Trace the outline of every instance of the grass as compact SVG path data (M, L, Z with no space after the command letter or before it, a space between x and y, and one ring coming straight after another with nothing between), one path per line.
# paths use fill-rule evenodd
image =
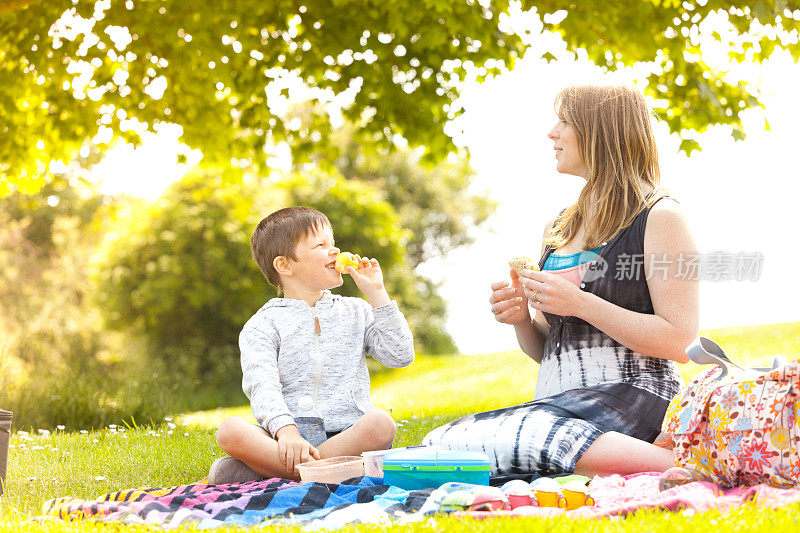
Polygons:
M214 441L214 430L221 420L234 414L250 417L249 407L243 407L179 415L153 427L108 427L98 430L75 432L15 431L12 435L6 491L0 502L0 531L80 531L153 530L141 527L126 527L88 523L26 522L38 514L42 504L49 499L69 495L87 500L115 490L137 486L174 486L202 479L213 459L222 454ZM502 407L526 401L533 395L538 366L518 351L476 356L420 357L411 367L378 374L373 380L372 397L375 405L391 411L399 426L396 446L417 444L430 429L466 413ZM553 519L526 519L477 521L446 517L392 529L422 531L543 531L555 528L565 531L630 531L666 529L703 530L709 527L755 531L798 528L800 505L770 512L747 506L725 514L714 511L695 516L685 513L642 512L624 519L583 520ZM753 365L766 365L774 354L780 353L789 358L800 357L800 323L706 331L701 333L714 339L738 362ZM689 378L701 368L691 364L682 367L683 378ZM359 526L358 530L383 531L384 526Z

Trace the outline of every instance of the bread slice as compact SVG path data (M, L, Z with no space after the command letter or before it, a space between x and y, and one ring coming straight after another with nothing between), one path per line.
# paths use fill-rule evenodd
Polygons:
M510 267L518 273L522 270L526 269L533 270L539 270L538 266L533 260L526 256L519 257L514 257L508 261Z

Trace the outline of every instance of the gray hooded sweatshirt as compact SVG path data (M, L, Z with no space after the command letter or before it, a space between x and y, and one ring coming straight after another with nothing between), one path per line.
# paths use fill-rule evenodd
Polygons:
M250 401L253 414L258 423L274 436L280 428L295 423L300 397L316 395L316 407L324 421L326 431L334 432L346 429L373 406L370 400L370 384L365 355L370 355L388 367L408 366L414 359L413 338L407 322L394 301L374 309L361 298L344 297L325 291L322 298L312 307L300 299L272 298L247 321L239 337L244 392ZM319 322L319 330L315 324L315 317Z

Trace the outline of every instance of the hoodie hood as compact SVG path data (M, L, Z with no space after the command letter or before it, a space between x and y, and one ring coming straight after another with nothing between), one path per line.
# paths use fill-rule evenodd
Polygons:
M310 307L304 300L292 298L283 298L277 297L269 300L262 308L292 308L305 309ZM316 303L314 307L318 309L326 309L332 307L335 302L342 298L340 295L334 294L327 290L325 290L321 298Z

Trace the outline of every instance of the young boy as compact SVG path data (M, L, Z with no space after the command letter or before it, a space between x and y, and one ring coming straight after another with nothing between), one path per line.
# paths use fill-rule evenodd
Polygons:
M219 484L273 477L298 478L295 466L312 460L343 455L358 455L363 451L391 448L396 430L395 423L387 413L372 406L369 396L370 387L365 354L369 354L388 367L404 367L414 359L413 338L405 318L385 290L380 267L376 259L359 258L358 269L348 265L347 271L368 300L334 295L328 290L342 285L342 274L333 267L339 251L335 246L331 224L325 215L309 207L290 207L274 212L260 222L251 239L252 254L269 283L277 287L284 297L270 299L245 325L239 337L244 388L258 426L237 416L224 420L217 433L217 443L230 457L217 458L209 473L209 482ZM295 420L302 397L314 397L316 409L323 419L328 439L315 448L300 435Z

